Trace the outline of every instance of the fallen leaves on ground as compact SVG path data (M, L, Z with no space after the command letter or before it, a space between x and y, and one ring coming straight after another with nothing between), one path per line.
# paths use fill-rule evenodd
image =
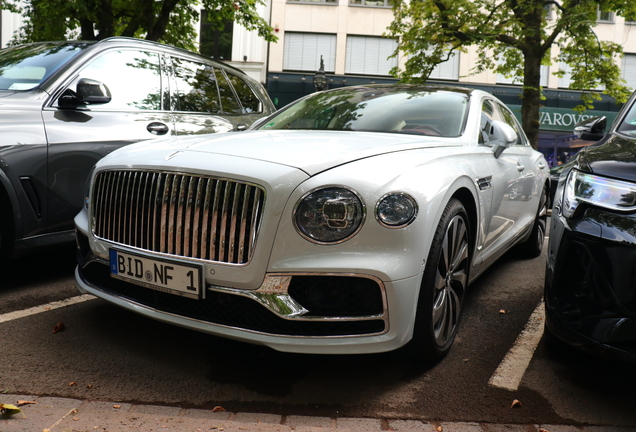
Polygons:
M10 404L0 404L0 416L6 418L11 416L22 412L17 406Z
M54 326L53 331L54 334L59 332L65 330L65 326L63 322L59 322Z
M515 399L512 403L511 408L517 407L521 407L522 405L522 404L519 400Z
M31 404L35 404L37 403L33 401L19 400L17 402L17 406L21 406Z
M226 411L223 407L219 406L215 406L212 410L212 412Z

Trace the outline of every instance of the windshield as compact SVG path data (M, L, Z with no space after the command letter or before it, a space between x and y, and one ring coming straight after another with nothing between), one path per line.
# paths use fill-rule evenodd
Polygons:
M636 136L636 103L633 102L631 107L626 115L623 119L617 130L627 135ZM632 100L636 102L636 99L632 99Z
M37 86L90 44L88 43L36 43L11 47L0 50L0 90L29 90Z
M366 86L364 87L352 87L314 94L291 105L262 125L260 130L293 129L354 131L389 132L447 137L455 137L460 135L463 127L468 105L468 95L461 93L428 87L408 86L378 87Z

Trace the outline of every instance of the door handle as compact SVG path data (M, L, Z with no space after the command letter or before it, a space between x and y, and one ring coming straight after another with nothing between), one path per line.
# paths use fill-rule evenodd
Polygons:
M156 135L163 135L168 134L169 130L168 126L163 123L159 122L153 122L147 125L147 129L151 134Z

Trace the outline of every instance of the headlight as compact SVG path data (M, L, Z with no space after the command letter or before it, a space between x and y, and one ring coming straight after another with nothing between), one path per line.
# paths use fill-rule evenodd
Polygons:
M375 211L376 219L384 226L390 228L401 228L407 226L414 220L417 215L418 208L415 199L407 194L399 192L392 192L382 197L377 203Z
M636 184L607 178L581 172L577 170L572 170L569 174L564 188L563 205L562 214L568 218L572 217L578 207L582 203L589 203L596 206L619 211L629 211L636 210Z
M294 224L299 233L308 240L323 244L330 244L344 241L356 234L361 227L365 216L365 209L359 196L352 190L337 186L329 186L314 190L302 197L296 205L294 212Z

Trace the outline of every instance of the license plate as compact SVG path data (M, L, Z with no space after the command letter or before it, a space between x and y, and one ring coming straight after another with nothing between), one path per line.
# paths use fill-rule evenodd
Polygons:
M136 284L151 289L192 298L201 298L202 274L201 266L178 263L172 261L151 259L110 249L110 272L112 277Z

